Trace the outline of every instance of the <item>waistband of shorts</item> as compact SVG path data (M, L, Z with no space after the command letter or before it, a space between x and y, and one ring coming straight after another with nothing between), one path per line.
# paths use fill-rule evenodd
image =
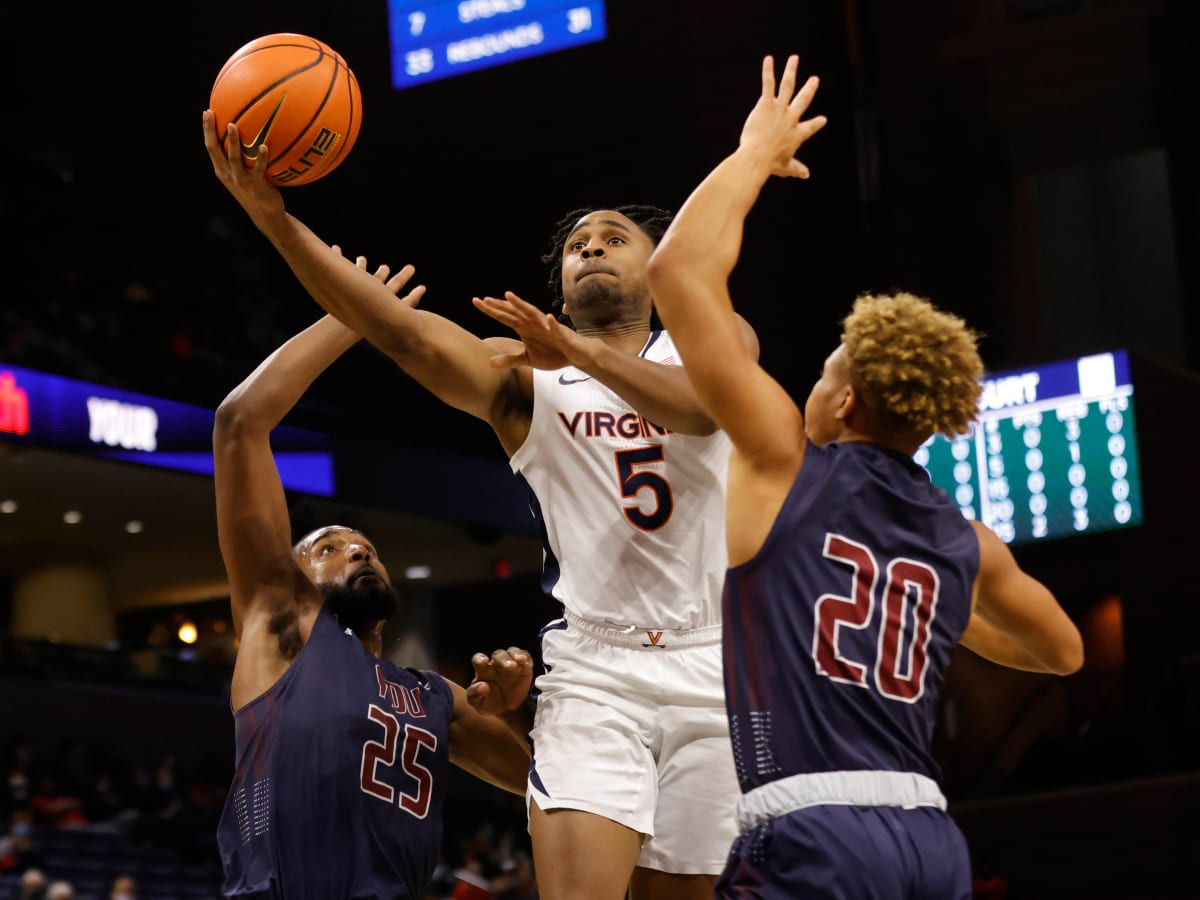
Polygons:
M932 806L943 810L947 809L947 801L937 783L927 776L908 772L867 770L863 771L835 771L794 775L762 785L742 795L736 804L739 832L751 830L771 819L798 810L821 805L880 806L899 807L907 809Z
M669 629L636 625L623 626L586 619L564 610L563 617L569 627L610 644L637 649L662 650L685 646L697 646L721 642L722 628L720 624L692 629Z

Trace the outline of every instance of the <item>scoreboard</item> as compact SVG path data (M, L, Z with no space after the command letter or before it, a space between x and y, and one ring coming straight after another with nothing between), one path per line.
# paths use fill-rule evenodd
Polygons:
M388 18L392 87L400 89L601 40L606 36L605 0L437 0L389 0Z
M1023 543L1139 525L1143 515L1132 380L1127 352L1120 350L995 374L985 380L978 420L970 434L951 440L935 435L918 450L915 459L958 504L964 516L988 524L1006 543Z

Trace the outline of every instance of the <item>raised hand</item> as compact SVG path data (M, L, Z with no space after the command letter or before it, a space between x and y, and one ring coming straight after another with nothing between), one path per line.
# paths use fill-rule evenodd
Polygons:
M406 265L395 275L391 275L390 267L384 264L376 268L373 274L375 278L385 284L393 293L399 297L400 302L411 308L415 308L426 291L425 285L417 285L413 289L403 296L399 296L401 291L415 273L415 267L410 264ZM366 258L360 255L356 257L355 263L358 268L364 271L368 271L368 264ZM343 255L340 247L336 244L331 246L332 252L340 257Z
M519 708L528 697L533 677L533 663L531 655L525 650L515 647L495 650L490 657L483 653L476 653L471 660L476 675L467 689L467 699L477 711L484 714L495 715Z
M801 145L826 125L826 116L817 116L806 120L802 118L811 103L819 83L817 77L812 76L796 91L798 56L789 56L782 76L776 89L774 57L768 55L764 58L762 68L762 92L744 125L740 141L741 147L761 154L770 161L773 175L806 179L810 176L809 168L794 157Z
M505 300L489 297L473 299L474 305L482 312L513 330L524 343L522 352L492 356L491 363L494 368L512 368L523 366L552 370L569 366L584 367L592 362L595 339L582 336L560 323L554 315L543 312L510 291L505 293Z
M284 203L280 190L266 179L267 162L270 158L267 146L262 144L253 165L248 166L241 150L241 142L236 126L231 123L226 127L225 142L226 146L222 147L222 137L217 133L214 114L210 109L203 112L203 125L205 145L217 177L260 228L271 219L284 213Z

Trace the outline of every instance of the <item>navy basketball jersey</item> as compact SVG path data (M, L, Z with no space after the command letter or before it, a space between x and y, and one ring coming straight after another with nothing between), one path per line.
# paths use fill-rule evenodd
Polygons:
M359 898L421 898L441 847L449 729L454 698L448 685L437 673L404 669L374 656L325 608L316 617L309 639L287 671L269 690L235 713L236 771L217 831L227 894L320 900Z
M936 705L948 661L968 621L979 554L977 536L956 506L911 458L873 445L850 442L807 447L802 467L761 549L751 560L728 571L723 602L726 694L736 764L743 792L787 776L818 772L876 770L914 772L940 781L940 771L930 752Z

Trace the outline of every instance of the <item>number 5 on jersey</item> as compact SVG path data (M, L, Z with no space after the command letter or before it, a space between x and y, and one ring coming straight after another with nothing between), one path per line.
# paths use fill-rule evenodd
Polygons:
M636 527L645 531L655 531L667 523L673 511L673 499L669 482L657 472L637 469L664 461L664 450L662 444L617 451L615 455L619 484L622 498L633 499L632 503L623 506L625 517ZM653 494L654 508L645 512L639 502L639 491L648 490Z

